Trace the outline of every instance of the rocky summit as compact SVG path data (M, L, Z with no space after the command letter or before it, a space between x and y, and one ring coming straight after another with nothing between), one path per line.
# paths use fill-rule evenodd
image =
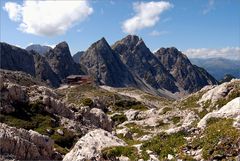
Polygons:
M84 65L88 70L89 74L93 76L98 83L103 84L104 84L115 87L122 87L133 86L137 85L131 73L128 69L122 62L119 55L113 51L105 39L106 38L103 38L98 41L92 44L88 50L82 55L80 59L80 63Z
M155 89L165 89L170 91L174 93L178 91L174 78L168 73L162 64L151 52L146 46L143 40L138 37L139 36L132 35L128 35L128 36L119 41L116 42L112 47L115 52L119 54L122 61L134 75L136 79L140 79L146 86L150 86Z
M74 62L72 57L67 43L65 42L61 42L52 50L51 50L45 54L46 59L53 70L59 77L61 79L63 79L70 75L79 74L83 74L83 73L79 64L77 64Z

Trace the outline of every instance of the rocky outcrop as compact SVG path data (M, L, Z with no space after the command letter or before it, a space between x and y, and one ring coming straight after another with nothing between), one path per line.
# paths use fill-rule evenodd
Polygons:
M51 160L55 159L54 157L54 153L53 146L54 142L48 137L31 130L28 131L23 129L18 129L14 127L7 126L6 124L0 123L0 147L1 155L13 155L13 159L22 160Z
M54 73L54 72L51 68L47 61L46 61L45 57L42 56L37 53L33 53L35 52L31 53L33 54L35 64L36 78L40 80L42 80L48 83L50 86L55 87L59 87L61 82L61 81L56 73Z
M209 113L202 118L199 122L197 126L200 128L204 128L206 126L207 122L208 119L213 118L235 118L239 119L238 116L240 116L240 97L238 97L229 102L219 110L218 111L214 111ZM236 120L239 121L240 121L240 120Z
M10 70L18 71L22 71L27 73L33 76L35 76L34 58L33 57L30 53L25 50L15 46L10 45L6 43L0 43L0 47L1 51L0 54L1 59L0 68Z
M171 74L182 88L187 91L189 92L193 92L197 91L206 85L210 85L217 84L217 81L208 73L204 69L191 64L191 63L187 57L187 56L182 53L172 46L171 48L161 48L156 52L154 53L159 60L164 66Z
M53 71L58 75L61 80L65 79L66 77L70 75L83 74L83 73L79 64L76 64L73 60L72 56L71 56L69 48L67 43L65 42L61 42L52 50L51 50L45 54L46 59L48 62Z
M48 46L44 46L43 44L43 46L38 44L33 44L27 47L26 48L27 51L33 51L39 53L40 55L44 55L46 53L51 49L52 49L52 48Z
M162 64L151 52L146 46L143 40L136 36L132 35L128 35L128 36L119 41L116 42L112 47L115 52L119 54L122 61L134 75L136 78L140 79L143 84L146 84L150 86L155 89L166 89L172 92L177 92L179 88L175 85L175 81L173 77L169 74Z
M232 90L236 90L238 89L234 89L234 84L239 84L240 82L240 80L238 79L234 79L230 82L227 82L217 86L213 86L212 89L208 90L207 92L203 94L201 98L198 102L200 104L202 104L208 101L212 103L210 104L213 104L218 101L218 100L226 97L230 94Z
M0 69L0 85L3 85L4 82L10 82L16 84L22 85L23 86L40 85L46 85L45 83L37 79L29 74L26 73L21 71L14 71L2 69Z
M123 141L114 136L110 133L101 129L97 129L88 133L79 140L75 145L71 151L67 154L65 156L63 160L64 161L74 161L95 160L100 160L101 156L100 154L101 150L107 147L116 146L122 146L126 145Z
M102 39L98 41L91 45L91 47L81 56L80 61L88 70L89 74L91 74L94 78L97 83L101 84L110 85L108 86L119 87L133 86L137 85L132 75L121 61L119 55L114 52L108 44L106 40L103 37Z

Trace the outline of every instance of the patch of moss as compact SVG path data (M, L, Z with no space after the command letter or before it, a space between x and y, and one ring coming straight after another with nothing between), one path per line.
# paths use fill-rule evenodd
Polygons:
M118 125L126 121L127 121L127 117L123 114L116 114L111 117L112 121L114 121L115 125Z
M147 149L152 151L156 153L159 157L160 160L162 160L166 159L168 154L174 155L180 151L180 147L184 145L186 142L186 140L184 138L186 134L183 132L180 132L169 135L164 133L162 133L147 141L143 143L141 147L142 151L142 155L144 159L145 160L149 158L148 154L146 152Z
M93 104L93 101L89 98L85 98L81 100L81 101L84 106L89 106L90 108Z
M58 134L55 130L55 133L54 134L50 136L55 142L55 143L64 148L71 148L75 141L75 135L71 132L66 129L60 129L62 130L64 134L62 135Z
M171 117L171 121L174 123L172 124L178 124L180 122L181 118L182 117L176 116L172 118Z
M161 112L162 115L166 114L167 112L173 110L169 107L165 107Z
M125 110L132 109L143 111L149 109L141 103L141 102L129 100L120 100L116 102L114 108L115 111L121 111Z
M109 160L113 160L117 158L115 157L125 156L129 158L129 159L133 161L137 161L139 158L138 152L136 148L131 146L114 146L116 147L112 147L104 148L102 151L102 155L104 159Z
M70 151L66 148L64 148L58 145L59 144L54 144L54 148L56 148L56 151L60 153L61 155L65 155Z

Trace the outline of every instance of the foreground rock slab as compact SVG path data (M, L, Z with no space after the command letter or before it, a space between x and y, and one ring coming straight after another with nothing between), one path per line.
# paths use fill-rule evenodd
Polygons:
M107 147L116 146L122 146L126 145L125 142L114 136L110 133L104 130L100 129L96 129L88 133L84 136L77 142L72 150L67 154L65 156L63 160L64 161L74 161L95 160L100 160L101 156L100 155L101 150Z
M53 146L54 142L48 137L31 130L28 131L23 129L18 129L14 127L11 127L5 124L1 123L0 124L0 147L1 155L7 155L11 154L13 157L13 159L22 160L51 160L55 159L54 154Z

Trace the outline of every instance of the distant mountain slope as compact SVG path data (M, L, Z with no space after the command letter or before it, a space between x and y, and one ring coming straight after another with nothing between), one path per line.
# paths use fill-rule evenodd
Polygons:
M80 60L80 56L84 54L84 51L80 51L78 52L72 56L74 61L74 62L79 64Z
M166 89L169 91L173 92L173 93L178 91L178 87L175 84L175 79L167 71L158 59L151 52L147 47L142 39L141 39L137 36L133 35L129 35L124 38L116 42L112 47L115 52L119 54L122 61L134 75L136 77L140 79L144 82L150 86L155 89Z
M31 51L32 50L40 54L41 55L43 55L51 49L52 49L52 48L48 46L44 46L37 44L33 44L27 47L26 48L27 51Z
M161 48L156 52L155 53L156 56L161 62L164 66L171 74L182 88L187 91L192 92L194 92L200 89L206 85L211 85L219 83L208 73L203 69L191 64L191 63L187 57L187 56L182 53L172 46L171 48Z
M222 58L213 58L203 59L195 58L191 58L190 60L192 63L204 68L205 69L218 80L220 80L224 78L224 75L229 74L230 74L238 78L240 78L240 60L233 60Z
M25 50L15 46L10 45L6 43L0 43L0 50L1 48L0 56L1 60L0 67L3 69L18 71L22 71L27 73L33 76L35 76L35 71L34 60L33 55L28 52Z
M114 52L104 38L103 38L98 41L92 44L87 50L81 57L80 59L80 63L85 66L88 70L89 74L91 74L99 84L104 84L115 87L122 87L133 86L137 85L132 75L121 61L119 55Z

